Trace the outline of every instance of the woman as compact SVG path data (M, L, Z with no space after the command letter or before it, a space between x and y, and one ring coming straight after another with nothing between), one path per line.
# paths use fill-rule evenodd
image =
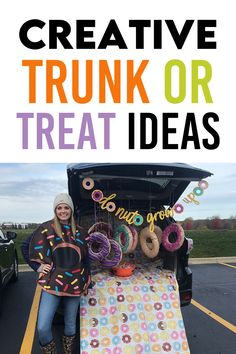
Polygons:
M41 349L43 353L56 353L56 347L52 332L52 322L61 299L63 299L64 305L64 324L63 347L65 353L72 353L75 340L76 330L76 318L81 294L86 293L91 280L89 262L87 250L87 235L82 228L76 226L75 221L73 216L74 208L71 197L67 194L62 193L56 196L54 202L53 207L55 215L53 219L40 225L38 229L32 234L30 242L26 240L22 247L22 252L26 260L32 268L40 273L38 283L42 287L42 291L39 308L37 327L40 345ZM29 258L27 254L27 247L29 252Z

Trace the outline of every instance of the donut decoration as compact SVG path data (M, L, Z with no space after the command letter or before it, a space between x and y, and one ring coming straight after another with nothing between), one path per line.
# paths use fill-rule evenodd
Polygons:
M195 187L193 190L193 192L196 196L200 196L204 193L203 189L199 187Z
M102 260L101 264L106 268L111 268L117 266L118 266L121 261L122 257L122 250L119 244L114 240L109 240L111 248L110 253Z
M142 229L139 234L140 244L142 250L145 255L149 258L153 258L157 256L159 252L160 244L157 236L155 232L151 232L149 229L149 227L146 227Z
M198 186L202 189L204 190L208 188L209 184L206 180L202 180L198 182Z
M88 249L89 257L89 258L94 261L99 261L99 262L103 261L104 258L108 256L111 250L111 246L109 241L107 237L100 232L94 232L89 235Z
M101 190L97 189L95 190L91 193L91 195L92 199L96 202L98 202L103 198L103 194Z
M182 213L184 209L183 205L181 204L175 204L174 207L174 211L178 214Z
M131 263L127 262L123 262L123 263L118 266L119 267L114 267L112 268L115 275L117 276L124 277L128 277L132 275L135 268L135 265Z
M132 226L128 226L132 234L132 243L131 247L129 251L130 253L135 251L136 247L137 247L138 239L138 233L136 229Z
M118 243L121 247L122 251L122 253L129 253L133 243L133 240L132 233L129 227L123 224L121 224L121 225L117 227L114 234L114 238Z
M133 218L134 222L134 223L136 226L140 226L143 222L144 220L142 216L142 215L139 214L137 215Z
M160 245L162 242L162 229L158 226L154 225L154 232L156 235L158 239Z
M178 250L182 245L184 241L184 231L181 225L176 223L172 223L166 227L162 233L162 243L165 249L171 252ZM169 236L173 233L176 235L176 241L174 242L170 242Z
M98 222L94 224L89 228L88 233L90 234L94 232L100 232L106 236L110 239L114 238L113 237L113 231L111 225L107 223L103 222Z
M94 182L93 179L92 179L88 177L83 179L82 184L83 188L87 190L91 190L94 186Z
M109 212L113 212L116 208L116 204L113 202L108 202L106 206L106 210Z

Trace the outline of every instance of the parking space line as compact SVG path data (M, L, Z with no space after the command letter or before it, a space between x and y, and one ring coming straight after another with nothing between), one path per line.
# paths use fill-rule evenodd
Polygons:
M230 330L234 333L236 333L236 326L235 326L213 312L200 304L196 301L192 299L191 302L192 306L193 305L205 313L210 317L214 319L214 320L218 322Z
M19 354L30 354L32 350L33 340L34 340L35 330L37 318L38 308L41 293L41 289L42 288L37 285L35 292L34 297L29 316L27 325L24 336Z
M229 267L236 268L236 266L231 265L226 263L225 263L222 262L218 264L224 265Z

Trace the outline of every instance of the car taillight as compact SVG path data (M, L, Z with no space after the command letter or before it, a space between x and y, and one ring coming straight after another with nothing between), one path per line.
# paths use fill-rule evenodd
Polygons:
M187 302L191 301L192 297L192 293L189 291L187 292L185 292L181 294L182 300Z

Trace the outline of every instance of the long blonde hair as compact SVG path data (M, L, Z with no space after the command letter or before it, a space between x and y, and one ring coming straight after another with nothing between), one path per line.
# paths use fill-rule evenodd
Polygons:
M59 219L55 214L54 219L54 228L57 235L63 239L63 241L65 241L62 230L61 224ZM71 216L69 220L69 224L71 228L73 236L75 236L76 232L76 225L75 220L73 215L71 213Z

